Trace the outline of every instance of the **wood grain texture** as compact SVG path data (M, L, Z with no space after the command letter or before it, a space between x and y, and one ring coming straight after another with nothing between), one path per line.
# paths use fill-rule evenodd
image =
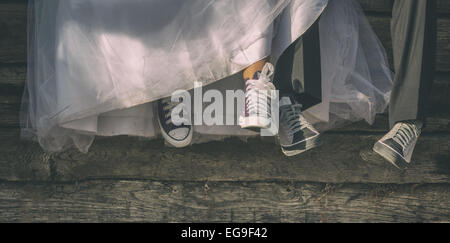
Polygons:
M21 180L32 181L48 180L51 179L51 157L40 148L37 146L26 146L30 143L24 143L20 142L12 145L11 141L18 141L20 138L20 133L16 130L5 129L4 132L0 132L0 145L2 152L0 158L0 180L4 180L21 181Z
M369 13L373 12L378 13L390 13L392 12L393 0L357 0L365 11Z
M27 4L23 1L7 1L0 3L0 63L9 63L26 62L27 50Z
M21 90L23 89L26 78L27 73L27 69L26 65L22 65L18 64L20 65L6 65L0 66L0 85L20 88Z
M392 7L395 0L357 0L361 5L366 12L371 13L381 13L390 14L392 11ZM438 11L439 14L445 16L449 14L450 14L450 1L446 0L434 0L437 1Z
M446 185L389 185L341 184L259 182L251 183L209 182L160 182L138 181L93 181L67 184L22 184L0 183L0 221L5 222L182 222L238 222L257 223L272 222L390 222L450 222L450 188Z
M74 149L60 153L48 154L43 152L36 143L18 141L18 133L0 129L3 140L0 149L0 180L11 181L27 181L31 180L52 181L72 181L102 179L141 179L171 181L290 181L336 183L450 183L450 134L423 136L417 145L413 166L407 171L398 171L371 150L373 145L382 135L332 134L325 134L323 146L299 156L288 158L283 155L278 145L270 142L253 139L246 143L236 139L197 145L183 149L166 148L161 140L147 141L129 137L101 138L96 141L88 154L83 154Z

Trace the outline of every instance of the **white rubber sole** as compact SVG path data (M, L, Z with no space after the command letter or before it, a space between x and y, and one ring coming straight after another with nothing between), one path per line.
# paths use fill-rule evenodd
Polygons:
M184 148L190 145L191 145L193 138L193 127L191 127L190 131L186 139L182 140L181 141L172 139L163 129L161 125L160 119L158 119L157 118L160 129L162 135L166 142L172 146L176 148Z
M251 117L240 117L239 122L240 127L244 129L257 130L263 129L267 129L271 127L272 121L271 119L263 117L253 116L249 116Z
M411 161L411 155L410 158L404 158L394 150L382 142L380 141L374 145L373 150L376 153L382 157L393 165L397 168L401 170L407 169Z
M301 154L317 147L321 146L322 144L321 134L318 134L318 135L298 144L290 146L282 146L282 152L288 157L292 157ZM294 150L290 150L284 149L288 147L293 148L297 148Z

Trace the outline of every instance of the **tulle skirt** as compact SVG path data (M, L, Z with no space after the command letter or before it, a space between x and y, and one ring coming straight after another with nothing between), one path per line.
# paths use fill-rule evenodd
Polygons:
M202 83L206 89L229 90L242 89L243 81L238 73L253 63L269 56L273 62L320 17L320 36L321 42L323 102L307 111L308 118L317 122L328 124L327 128L339 121L354 121L364 119L371 123L377 113L383 112L387 105L392 84L392 75L387 63L385 51L368 23L359 5L351 0L242 0L127 0L37 0L29 2L29 43L28 74L22 112L22 133L24 137L36 139L46 151L61 151L73 145L86 153L96 136L130 135L151 138L158 136L158 125L155 121L154 104L158 99L169 96L177 89L191 90L196 82ZM251 136L256 135L236 126L195 126L196 142L203 142L222 138L226 136Z

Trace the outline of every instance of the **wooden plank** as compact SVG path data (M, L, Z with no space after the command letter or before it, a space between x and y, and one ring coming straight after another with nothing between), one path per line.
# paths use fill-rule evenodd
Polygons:
M26 7L23 1L17 4L10 2L0 3L0 63L22 63L26 62ZM441 18L439 21L438 51L437 60L437 69L443 71L450 71L450 18ZM390 16L369 15L370 21L391 56L390 25ZM368 12L378 12L389 8L390 0L377 1L361 0L362 4ZM440 1L440 5L439 9L450 12L450 1Z
M0 112L2 112L2 115L0 121L0 127L19 128L20 126L20 117L21 101L21 97L16 95L11 96L7 95L2 95L1 89L1 85L0 88Z
M27 6L24 1L19 1L15 2L11 1L8 1L0 3L0 63L20 63L26 62L27 50Z
M52 163L51 156L43 151L37 146L26 146L30 143L22 143L18 142L15 144L11 144L10 141L18 141L20 135L18 131L5 130L10 132L1 132L0 146L2 151L0 158L0 180L22 181L20 180L32 181L51 180L51 173Z
M399 171L373 152L371 148L382 135L334 134L325 134L323 146L304 154L289 158L283 155L278 145L253 139L246 143L234 138L221 142L197 145L183 149L166 148L161 140L149 141L128 137L105 138L97 139L89 153L83 154L74 149L61 153L47 154L42 151L37 144L18 140L18 133L0 129L1 133L0 160L0 180L15 181L28 180L32 172L16 170L10 166L17 165L26 168L42 164L52 172L36 178L43 180L68 181L99 179L122 179L127 178L172 181L261 181L267 180L336 183L450 183L450 134L444 134L423 136L417 146L413 164L408 171Z
M436 68L439 70L450 70L450 18L446 18L448 19L439 19L438 22L438 26L437 47L437 59ZM450 0L446 2L450 3Z
M442 15L446 15L450 14L450 1L446 0L436 0L438 1L437 6L438 4L438 12Z
M390 13L392 12L393 0L357 0L365 11L369 13L371 12L384 13Z
M27 68L26 65L0 65L0 85L16 86L17 87L23 89L24 84L26 79L27 72Z
M392 8L394 0L357 0L361 5L365 11L369 14L373 12L378 13L382 13L389 14L392 12ZM441 15L445 15L443 16L450 14L450 1L446 0L437 0L438 12Z
M259 182L249 183L207 182L160 182L138 181L90 181L78 183L62 184L57 183L43 184L0 183L0 222L153 222L208 223L212 222L251 223L304 222L308 223L365 222L409 223L414 222L450 222L450 188L449 184L425 185L387 185L341 184Z

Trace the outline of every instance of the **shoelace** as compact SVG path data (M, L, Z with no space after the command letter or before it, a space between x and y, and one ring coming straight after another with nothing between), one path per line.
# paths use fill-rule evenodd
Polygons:
M280 107L281 113L281 122L285 123L289 128L289 134L293 134L297 132L302 130L307 129L314 131L316 131L315 130L311 124L306 120L302 114L301 110L303 106L299 104L295 104L293 105Z
M269 110L271 99L273 98L271 91L275 90L275 87L271 81L271 77L274 73L274 66L268 62L264 67L259 77L259 79L255 80L248 80L246 83L245 95L246 109L246 114L258 114L258 111L265 111L266 115L270 116L270 108Z
M165 121L166 125L170 125L172 123L171 114L172 109L176 107L176 106L180 104L180 102L172 102L170 98L166 98L161 101L164 113L165 113Z
M393 138L393 140L399 144L404 148L408 146L414 138L416 138L420 136L421 129L417 127L417 125L413 123L407 122L402 124Z

